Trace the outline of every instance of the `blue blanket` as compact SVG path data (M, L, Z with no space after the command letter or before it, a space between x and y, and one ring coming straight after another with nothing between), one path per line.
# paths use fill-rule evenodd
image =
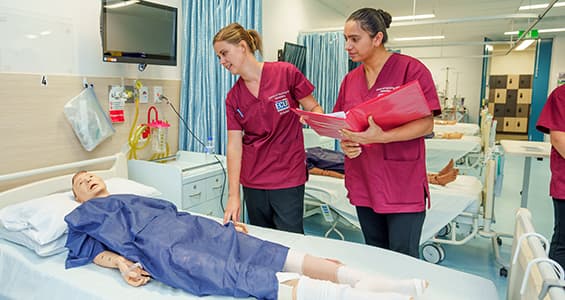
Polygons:
M112 195L108 197L92 199L84 203L65 217L69 230L66 246L69 250L66 267L71 268L88 264L102 251L109 250L117 253L132 261L141 263L154 279L199 296L206 295L224 295L236 297L245 297L252 296L262 299L276 299L278 287L275 273L282 270L288 250L286 247L237 232L231 224L224 226L212 220L177 211L173 203L162 200L132 195Z

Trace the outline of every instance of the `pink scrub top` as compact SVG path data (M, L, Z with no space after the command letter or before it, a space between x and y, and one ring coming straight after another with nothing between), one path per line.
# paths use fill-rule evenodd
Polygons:
M299 108L299 100L313 93L314 87L294 65L284 62L265 62L262 71L258 97L254 97L245 85L243 79L239 78L227 95L226 108L227 130L240 130L244 131L242 162L240 180L242 185L250 188L271 190L295 187L304 184L306 180L306 172L305 153L302 126L297 115L291 112L289 108Z
M565 85L562 85L554 90L550 95L546 103L543 108L536 125L537 130L547 134L551 131L560 131L565 132ZM554 147L552 147L550 157L550 168L552 174L550 184L550 196L559 199L565 199L565 160Z
M362 145L362 154L354 159L345 158L345 183L350 201L353 205L366 207L370 207L377 213L400 213L421 212L426 209L426 199L430 199L425 162L425 144L423 136L412 140L382 144L378 143L367 145ZM418 80L426 97L430 109L434 115L440 114L441 110L435 86L430 71L419 61L409 56L393 53L388 59L380 72L374 85L368 91L363 65L360 66L348 73L342 82L334 111L346 111L359 104L414 80Z

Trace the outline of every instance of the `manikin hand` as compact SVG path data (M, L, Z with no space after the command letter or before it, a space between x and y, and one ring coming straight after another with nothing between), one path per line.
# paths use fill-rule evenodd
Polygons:
M237 196L229 196L227 206L226 205L223 221L224 225L225 224L230 221L237 223L240 219L241 208L239 195Z
M124 258L118 261L117 265L125 281L130 285L136 287L141 286L147 284L150 280L150 274L146 272L146 271L142 269L141 265L132 263L132 262Z
M237 222L233 222L235 230L239 232L247 234L248 233L248 229L246 225L243 223Z

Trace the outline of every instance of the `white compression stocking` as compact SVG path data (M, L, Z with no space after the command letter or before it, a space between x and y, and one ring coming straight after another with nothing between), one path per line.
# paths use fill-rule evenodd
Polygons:
M285 263L283 267L283 272L290 272L294 273L303 274L303 266L304 260L306 255L303 253L289 249Z
M338 282L348 284L357 289L361 289L376 292L392 292L415 296L421 296L428 285L427 281L419 279L409 279L405 280L395 279L391 279L386 277L373 274L369 274L347 266L341 266L337 271Z
M308 277L302 276L298 282L296 300L347 300L351 299L362 300L409 300L413 299L412 296L389 292L381 293L352 288L351 286L344 284L338 284L327 281L312 279Z

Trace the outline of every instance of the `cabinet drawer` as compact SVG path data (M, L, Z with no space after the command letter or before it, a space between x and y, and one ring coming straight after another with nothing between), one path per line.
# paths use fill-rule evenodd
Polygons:
M499 104L503 104L506 103L507 94L507 90L505 89L496 89L495 91L495 95L494 102Z
M517 132L522 133L526 133L528 130L528 118L515 118L515 124L514 131Z
M193 206L188 209L189 212L192 212L215 217L223 218L223 212L219 203L220 199L218 196L218 198L214 198L209 200L209 201Z
M186 209L193 206L206 201L206 179L198 181L188 182L183 185L182 209Z
M520 104L530 104L531 102L531 89L520 89L518 90L517 99L517 103Z
M219 174L211 177L207 179L206 178L207 198L215 198L220 196L222 192L222 186L225 194L227 191L227 182L226 182L224 187L224 177L223 172Z

